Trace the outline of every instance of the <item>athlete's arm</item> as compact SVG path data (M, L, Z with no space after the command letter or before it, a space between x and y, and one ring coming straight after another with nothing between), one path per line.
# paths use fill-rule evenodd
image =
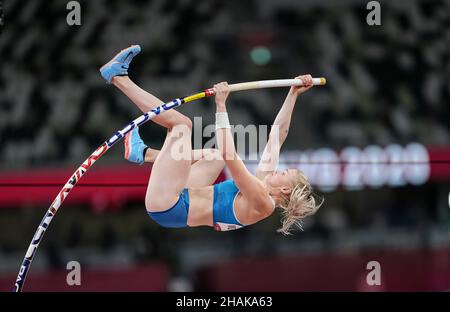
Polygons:
M296 79L302 79L304 86L300 87L296 86L291 87L281 108L275 119L270 132L268 141L265 147L260 161L257 168L256 175L261 180L267 175L275 171L278 165L280 149L287 137L291 122L292 113L299 95L312 87L312 79L311 75L306 75L302 76L297 76Z
M272 209L272 204L265 188L261 181L250 173L236 151L232 134L230 128L219 127L216 131L216 137L218 148L222 155L233 179L240 192L253 204L261 210L268 210ZM216 93L216 109L217 113L227 113L226 106L226 100L230 91L227 83L221 83L214 86ZM216 120L216 125L218 124Z

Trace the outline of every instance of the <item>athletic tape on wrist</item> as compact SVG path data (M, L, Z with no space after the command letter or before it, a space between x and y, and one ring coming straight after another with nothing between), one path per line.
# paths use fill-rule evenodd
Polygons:
M216 120L215 129L227 128L231 128L227 112L219 112L217 113L216 114Z

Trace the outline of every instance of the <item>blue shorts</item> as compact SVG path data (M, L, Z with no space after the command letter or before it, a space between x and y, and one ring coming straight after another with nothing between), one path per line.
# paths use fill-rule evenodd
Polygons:
M167 210L159 212L148 212L149 216L157 223L164 227L175 228L179 228L186 227L188 218L189 206L189 195L188 190L186 187L180 195L178 200L175 205Z

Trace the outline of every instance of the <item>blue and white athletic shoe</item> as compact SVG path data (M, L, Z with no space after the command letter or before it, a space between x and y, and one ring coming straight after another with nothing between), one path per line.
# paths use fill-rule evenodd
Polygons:
M109 84L112 82L112 78L116 76L124 76L128 75L128 69L130 64L132 60L136 55L140 53L141 49L139 45L134 45L122 50L107 63L100 68L100 72L102 76Z
M148 147L143 141L140 136L138 131L139 127L135 127L134 129L125 135L124 143L125 147L125 154L124 156L128 161L140 164L141 166L144 162L144 153L143 155L144 149Z

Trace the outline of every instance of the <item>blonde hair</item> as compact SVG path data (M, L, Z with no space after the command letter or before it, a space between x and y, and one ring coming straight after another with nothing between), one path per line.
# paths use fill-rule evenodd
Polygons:
M282 220L281 218L282 226L276 231L286 235L290 235L293 228L297 227L303 230L302 225L303 219L316 213L324 201L323 196L320 204L316 194L314 193L311 185L307 178L301 170L297 170L297 176L293 184L293 188L290 194L282 196L282 200L278 206L282 209Z

